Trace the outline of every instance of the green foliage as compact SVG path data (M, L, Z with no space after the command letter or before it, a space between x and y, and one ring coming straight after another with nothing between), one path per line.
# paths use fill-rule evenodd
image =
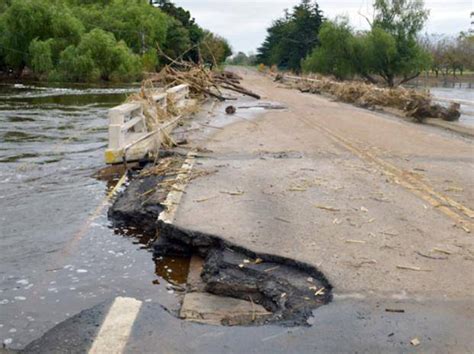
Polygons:
M281 68L293 70L299 72L301 68L301 62L318 44L318 36L319 30L323 21L323 17L318 5L315 1L313 4L310 0L302 0L300 4L294 7L292 13L286 12L284 17L276 20L268 30L268 34L265 41L258 50L258 60L263 63L270 66L276 64Z
M159 60L158 62L158 57L156 49L149 49L142 57L142 66L144 71L149 72L153 72L158 69Z
M374 5L375 11L375 20L370 31L363 33L356 33L349 27L347 20L332 22L328 21L323 26L319 35L320 47L314 50L311 55L306 58L303 65L304 70L333 75L340 79L347 78L357 74L373 83L377 82L377 77L382 79L387 85L391 87L409 80L417 76L429 67L431 59L429 53L418 44L416 36L427 17L427 13L423 8L423 3L419 0L376 0ZM395 82L397 77L401 77L400 82Z
M52 50L52 40L41 41L36 39L30 43L29 48L29 58L30 62L29 64L34 73L40 75L44 75L49 73L53 69Z
M317 71L326 74L330 74L335 76L339 79L345 79L352 76L355 72L355 67L353 63L354 47L355 42L354 37L346 19L342 19L341 21L337 22L328 21L323 24L320 31L319 38L321 46L314 50L312 54L305 59L302 65L304 72Z
M61 54L59 64L57 70L53 71L50 77L50 81L67 81L90 82L99 80L101 76L100 71L95 65L90 53L80 53L76 46L71 45L64 50Z
M166 55L171 58L175 59L185 52L190 49L192 45L190 39L188 30L184 27L181 24L178 20L172 18L169 22L168 33L167 31L166 41L163 49Z
M111 80L129 81L139 79L142 71L153 71L159 69L159 62L157 47L163 48L166 54L173 58L180 57L185 51L184 59L199 60L199 49L204 39L204 32L195 22L188 11L174 5L168 1L159 1L158 7L151 6L149 0L0 0L0 70L13 70L19 75L27 64L38 78L49 76L50 80L80 81ZM216 50L215 57L220 63L228 56L230 48L225 40L212 34L206 41L206 45Z
M15 69L20 70L28 63L28 52L30 44L34 39L45 40L52 38L55 40L51 45L53 58L59 56L59 51L63 50L67 43L74 43L78 41L83 30L81 23L74 17L69 9L61 1L37 0L13 0L11 4L5 12L1 15L0 20L2 24L2 32L0 36L0 45L5 49L4 60L7 65Z
M61 55L58 71L61 77L67 81L94 81L100 79L104 80L123 81L132 81L140 78L142 64L139 56L131 52L123 41L117 42L113 34L104 31L100 29L95 29L84 35L77 47L73 46L69 46Z
M372 27L378 27L397 37L400 39L415 38L417 34L423 29L424 24L428 18L429 14L428 10L424 9L424 4L423 0L375 0L374 4L375 18Z
M118 40L124 40L129 47L137 54L142 54L146 52L151 48L155 48L157 43L164 43L168 26L168 17L158 9L151 8L147 0L113 0L109 7L107 6L103 15L103 29L112 32Z
M187 36L189 39L190 47L186 49L187 51L183 57L184 59L196 62L199 62L199 45L204 37L204 30L196 24L195 19L191 15L189 11L175 5L170 0L156 0L158 1L151 1L158 6L163 12L178 21L187 32ZM173 44L168 41L167 40L168 48ZM172 32L177 30L172 28ZM171 38L175 36L172 34ZM174 55L172 58L176 58Z
M430 56L417 42L417 35L424 25L429 15L429 11L425 10L423 0L376 0L374 4L375 15L375 19L372 25L372 33L369 35L372 42L372 54L374 58L373 68L375 73L381 76L389 86L395 86L395 76L403 76L401 83L419 75L421 71L427 69L430 64Z
M224 62L226 58L232 55L232 50L230 46L227 41L223 38L208 31L205 31L205 35L200 45L200 50L203 62L211 65L211 66L220 64Z

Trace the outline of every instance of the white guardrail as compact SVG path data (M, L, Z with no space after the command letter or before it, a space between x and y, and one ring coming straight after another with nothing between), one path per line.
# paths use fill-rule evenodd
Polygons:
M108 147L105 153L105 162L108 164L113 164L140 160L146 157L150 152L154 152L158 150L165 136L170 134L182 116L175 117L163 124L153 131L149 131L147 127L142 103L136 102L130 102L110 109L108 114L109 120L109 140ZM151 109L153 114L159 108L167 111L168 102L173 102L174 107L181 108L187 106L189 95L189 85L183 84L171 88L164 92L152 96L156 107Z

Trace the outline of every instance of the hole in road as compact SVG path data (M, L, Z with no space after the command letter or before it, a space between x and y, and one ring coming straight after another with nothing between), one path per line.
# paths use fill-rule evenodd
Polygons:
M164 179L164 175L169 179L171 174L169 170L159 168L160 174L140 173L130 180L126 190L120 193L109 211L109 217L118 228L127 235L133 236L145 247L152 248L158 277L155 284L163 280L174 286L167 286L170 292L175 290L184 295L182 301L181 308L176 314L183 319L211 324L230 325L261 325L271 323L290 326L307 325L309 319L317 308L332 301L332 286L323 274L313 266L293 259L267 254L260 254L231 243L217 236L179 228L167 223L158 222L158 216L165 209L162 205L169 191L163 188L171 188L172 183ZM142 230L137 233L137 226L141 226Z

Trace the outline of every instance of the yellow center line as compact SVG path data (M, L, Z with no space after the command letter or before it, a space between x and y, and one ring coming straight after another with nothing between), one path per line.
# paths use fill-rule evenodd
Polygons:
M334 141L342 146L363 160L371 162L378 166L381 171L397 183L424 200L458 223L468 234L472 228L473 224L470 220L466 220L466 217L470 219L474 218L474 211L458 202L436 191L428 184L422 181L384 160L367 151L365 151L357 147L349 140L337 134L325 127L323 127L317 123L304 118L299 117L297 118L309 126L318 129Z

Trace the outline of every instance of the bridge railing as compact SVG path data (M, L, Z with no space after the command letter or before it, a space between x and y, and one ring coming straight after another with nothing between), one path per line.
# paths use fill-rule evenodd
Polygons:
M189 85L183 84L171 88L164 92L152 96L154 105L145 107L143 103L139 102L126 103L110 109L108 114L109 122L109 136L108 147L105 153L105 162L108 164L113 164L140 160L146 157L149 153L157 151L165 137L171 133L181 117L176 116L154 128L147 127L144 109L148 110L147 114L157 115L159 110L169 113L169 103L172 102L175 108L184 108L189 102Z

